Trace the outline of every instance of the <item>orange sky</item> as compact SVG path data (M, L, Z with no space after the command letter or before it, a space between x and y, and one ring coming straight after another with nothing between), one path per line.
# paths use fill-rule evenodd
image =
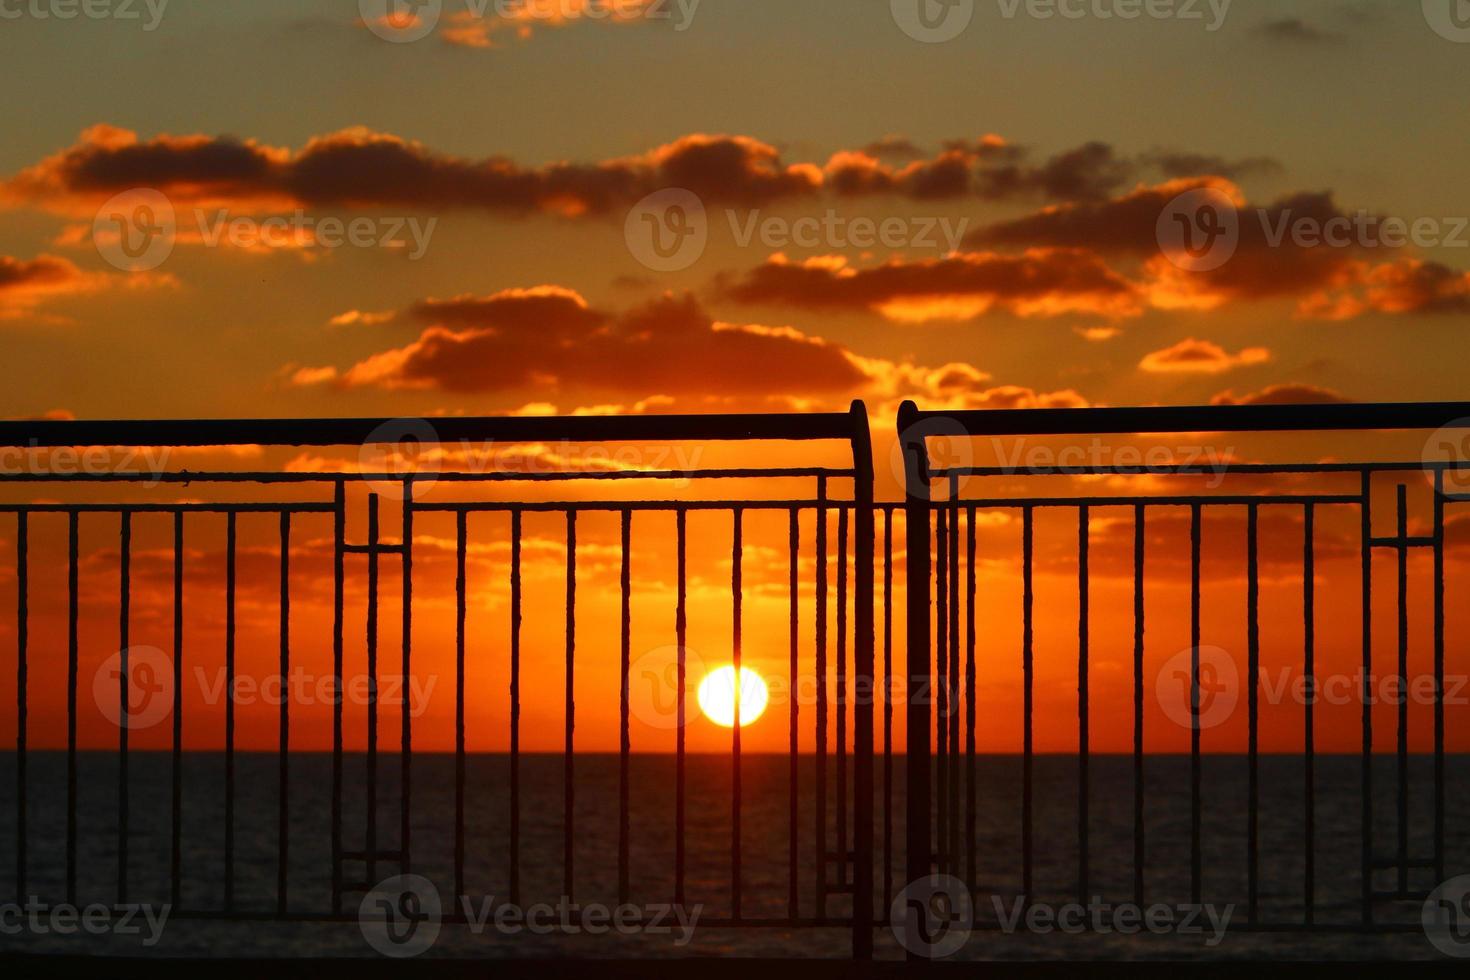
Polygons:
M448 415L842 410L861 397L872 415L880 498L896 499L892 415L906 397L932 409L1463 399L1463 331L1470 309L1461 89L1465 55L1410 3L1317 1L1233 7L1223 23L1015 18L977 2L972 23L942 43L915 36L888 5L844 1L628 4L606 19L586 3L535 4L510 18L449 4L442 19L393 25L365 21L351 0L254 0L249 4L172 4L157 24L20 17L0 32L0 61L28 80L27 96L0 107L0 320L9 362L0 415L13 418L434 417ZM997 512L981 528L979 713L982 747L1009 752L1019 746L1018 519ZM579 586L578 745L616 745L618 536L614 517L584 518ZM1129 747L1131 606L1127 512L1094 513L1093 748ZM1038 746L1064 752L1075 742L1075 528L1051 514L1038 530ZM554 518L526 518L525 747L561 748L563 531ZM470 561L471 748L505 747L508 534L503 516L475 516ZM416 527L416 663L437 680L418 723L422 747L452 745L453 523L427 516ZM55 745L64 727L64 521L36 516L32 544L33 744ZM745 659L768 673L786 672L785 533L779 518L748 518ZM330 522L300 516L293 539L293 662L318 679L329 666ZM1355 525L1322 513L1319 642L1323 666L1349 673L1359 660ZM711 665L729 660L728 515L691 518L690 643ZM645 446L616 461L570 446L496 447L506 467L810 465L815 450ZM276 650L276 528L268 518L241 519L241 672L269 674ZM1424 432L1396 440L1145 440L1174 459L1207 448L1220 460L1439 459ZM1269 513L1262 663L1292 664L1300 646L1300 513ZM187 663L216 673L222 658L222 517L189 518ZM1179 513L1160 511L1150 542L1148 677L1189 643ZM672 517L636 519L634 658L673 642ZM115 517L83 519L83 678L117 649ZM1243 665L1241 513L1210 521L1205 638ZM132 641L169 649L171 566L166 520L138 517ZM1183 264L1165 236L1172 208L1206 196L1238 215L1234 252L1218 267ZM334 469L358 453L280 453L173 451L170 467ZM218 745L222 724L211 672L184 697L189 744ZM349 562L348 665L362 663L362 559ZM1296 749L1301 706L1290 702L1262 715L1272 750ZM258 703L240 709L241 745L273 747L275 711ZM1354 709L1321 709L1322 747L1356 748ZM1377 582L1380 664L1394 656L1392 567ZM301 748L328 745L328 712L301 704L293 733ZM1413 559L1414 663L1426 657L1426 568ZM747 750L785 747L781 702L746 735ZM384 561L384 669L397 657L393 562ZM0 518L0 610L14 586L15 525ZM1150 747L1173 751L1189 740L1151 699ZM1213 748L1240 748L1243 708L1205 736ZM635 718L635 748L667 750L671 732ZM109 724L84 697L83 741L109 743ZM0 614L0 672L14 668L14 618ZM718 749L728 735L696 719L690 747ZM1462 570L1463 517L1451 506L1451 573ZM803 523L802 588L813 589L812 517ZM50 499L64 490L7 485L7 500ZM811 602L802 608L802 658L812 668ZM1004 460L1014 447L976 444L974 462ZM1297 234L1321 226L1351 229L1341 243ZM1424 487L1410 494L1417 527L1429 519ZM134 744L162 747L170 727L160 723ZM351 709L349 744L362 744L361 710ZM1426 232L1389 242L1394 223ZM365 534L359 499L348 537Z

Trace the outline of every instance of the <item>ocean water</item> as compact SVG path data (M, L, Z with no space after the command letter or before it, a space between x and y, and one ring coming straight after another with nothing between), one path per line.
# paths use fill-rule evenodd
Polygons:
M1426 958L1437 954L1419 928L1420 902L1379 903L1375 915L1408 931L1388 936L1247 932L1247 762L1242 756L1206 756L1203 765L1203 901L1232 911L1234 925L1216 946L1201 935L1063 935L978 929L957 956L976 959L1334 957ZM271 754L236 756L235 909L262 913L261 922L169 921L157 945L144 947L139 936L0 933L0 950L178 956L372 955L356 922L273 922L278 874L278 758ZM678 934L535 936L446 923L428 956L847 956L852 937L846 928L703 928L696 923L691 942L677 944ZM749 919L788 914L789 760L784 756L747 756L742 763L742 914ZM1360 763L1356 757L1318 757L1316 784L1316 918L1319 923L1357 923L1360 891ZM977 918L989 923L1021 893L1021 758L989 755L976 759L974 896ZM1267 924L1301 922L1304 908L1303 759L1275 755L1261 758L1260 913ZM707 917L728 917L731 910L731 767L726 756L688 757L685 904ZM298 753L290 757L286 903L292 916L327 912L331 894L331 757ZM672 901L675 883L675 759L644 754L630 759L630 902L645 907ZM576 757L572 902L618 905L619 759L608 755ZM184 757L181 909L209 911L224 907L225 756L191 752ZM526 756L521 759L520 906L559 902L564 890L564 762L560 756ZM1146 760L1147 836L1145 903L1182 904L1190 899L1189 759L1157 755ZM141 751L130 758L126 900L161 905L170 901L171 758ZM1055 905L1078 900L1077 759L1046 755L1035 760L1034 901ZM509 898L509 757L483 754L467 758L465 891L475 903ZM1089 892L1112 904L1133 899L1133 778L1131 757L1102 756L1090 760ZM79 760L78 905L118 902L118 763L113 753L83 753ZM423 754L412 761L411 870L433 882L447 905L454 902L454 758ZM27 894L52 904L65 900L66 754L34 751L30 757ZM895 758L891 813L885 818L881 760L877 760L875 808L877 892L881 898L903 888L904 759ZM1470 756L1447 759L1446 875L1470 872ZM799 759L798 916L817 915L815 761ZM16 901L15 755L0 755L0 904ZM1375 854L1386 859L1397 853L1396 760L1382 756L1375 762ZM1411 758L1410 854L1418 857L1432 850L1432 759ZM349 850L363 846L366 820L366 756L345 756L344 837ZM399 759L379 755L377 823L381 850L399 844ZM837 853L836 766L829 759L828 852ZM878 956L902 955L888 929L876 931ZM846 915L851 899L836 894L827 901L827 915ZM894 842L886 888L883 846L886 819ZM1431 872L1415 870L1410 888L1431 890ZM396 874L397 863L383 862L374 877ZM345 877L364 879L363 865L350 864ZM1383 871L1376 887L1391 888L1394 873ZM827 869L830 883L840 876L835 857ZM970 874L962 854L956 871Z

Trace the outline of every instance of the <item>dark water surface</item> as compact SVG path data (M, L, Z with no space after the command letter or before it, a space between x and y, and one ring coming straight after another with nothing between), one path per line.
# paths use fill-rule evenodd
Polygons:
M1419 929L1419 902L1380 903L1377 918L1414 927L1394 936L1263 934L1233 929L1213 948L1200 936L1071 936L977 931L960 955L973 958L1433 956L1435 952ZM843 928L695 928L693 942L679 947L674 935L512 936L447 924L429 956L573 955L606 957L648 955L842 956L851 937ZM371 952L356 923L199 922L169 921L157 946L144 950L139 937L0 934L0 949L176 955L363 955ZM789 760L783 756L754 756L742 762L742 913L746 918L785 917L788 911ZM1316 921L1350 925L1360 918L1360 763L1356 757L1318 757L1316 787ZM1264 923L1301 923L1304 913L1304 789L1301 757L1263 757L1261 764L1260 908ZM687 760L686 903L711 918L731 913L731 771L727 756L692 756ZM331 757L305 753L290 758L287 904L292 915L328 912L331 892ZM1021 892L1020 757L977 758L975 899L980 919L995 921L994 895L1007 905ZM274 913L278 873L278 758L272 754L236 756L234 893L236 909ZM1244 923L1247 886L1247 764L1243 757L1204 758L1203 901L1234 906L1233 920ZM675 885L675 760L669 756L634 756L630 784L630 899L641 906L671 901ZM192 752L184 757L181 908L222 909L225 877L225 756ZM617 905L619 768L617 756L585 755L576 757L573 902ZM129 761L127 900L163 904L170 900L171 760L167 754L135 753ZM1190 896L1189 759L1170 756L1148 758L1146 903L1187 903ZM1061 904L1078 899L1077 759L1039 756L1035 761L1035 901ZM557 755L521 758L521 905L557 902L563 894L563 760ZM509 892L509 757L486 755L467 758L465 890L475 901ZM1090 892L1113 904L1133 900L1133 775L1130 757L1091 759ZM79 760L78 905L118 899L118 764L112 753L83 753ZM27 894L53 904L66 898L66 753L32 752L30 756ZM412 871L433 881L448 904L454 892L454 757L418 756L412 769ZM1447 766L1447 876L1470 871L1470 757L1450 757ZM816 915L815 772L812 757L801 757L798 828L799 917ZM16 790L14 753L0 756L0 903L15 901ZM1410 854L1432 853L1432 759L1411 759ZM1397 853L1396 762L1386 756L1376 762L1375 853L1382 858ZM366 824L365 756L345 758L344 846L361 848ZM379 756L379 848L398 848L399 763L394 755ZM904 760L893 762L892 891L902 887ZM879 761L875 819L879 896L884 895L882 769ZM837 852L835 795L828 793L829 852ZM882 957L901 952L886 928L876 940ZM1414 871L1411 889L1434 888L1431 871ZM846 916L850 898L830 897L826 913ZM1376 886L1391 888L1395 873L1383 871ZM353 864L346 877L363 879L362 865ZM376 878L397 872L385 862Z

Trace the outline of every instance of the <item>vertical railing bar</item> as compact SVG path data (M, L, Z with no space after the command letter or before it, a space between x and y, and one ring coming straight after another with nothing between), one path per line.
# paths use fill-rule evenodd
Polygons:
M124 509L120 514L120 559L119 640L120 651L119 684L119 729L117 890L119 905L127 904L129 852L129 730L131 722L129 699L130 675L130 655L131 547L132 513Z
M1191 853L1191 901L1197 905L1201 903L1202 889L1202 798L1200 700L1201 588L1202 507L1198 502L1191 506L1191 642L1190 697L1191 739L1190 772Z
M621 597L620 620L620 736L619 793L618 893L620 906L629 902L630 815L629 793L630 789L630 755L631 751L629 681L631 654L631 510L624 509L621 514L621 568L620 581Z
M966 788L966 886L973 891L977 885L976 799L976 708L975 699L976 677L976 603L977 587L976 556L977 552L976 508L972 505L967 509L966 532L967 557L966 562L966 664L965 668L966 740Z
M376 883L377 840L377 815L378 683L378 662L379 496L370 492L368 502L368 525L366 645L368 681L366 783L367 808L365 837L367 883Z
M66 892L68 905L77 905L77 841L78 819L77 724L77 694L79 662L78 611L79 563L78 559L79 515L78 511L69 511L68 516L68 687L67 731L67 775Z
M342 807L343 779L343 720L344 620L346 487L343 479L334 482L333 503L334 544L333 565L333 733L331 841L333 856L332 879L332 908L334 915L341 912L343 885L342 854L343 850ZM228 654L233 671L234 554L235 514L231 512L228 518L228 534L230 539L229 602L229 625Z
M827 477L821 476L817 479L816 542L816 597L815 630L816 708L817 752L815 766L816 798L815 810L817 859L816 918L822 921L827 915L827 774L826 770L828 719L827 690L828 593L827 588L828 537L827 518Z
M850 412L854 428L851 440L854 466L853 480L855 589L853 658L854 684L860 695L854 711L854 793L858 802L854 813L852 905L853 957L858 960L873 959L874 927L873 751L874 747L873 700L875 688L874 625L874 569L875 535L872 456L868 416L862 402L854 401Z
M1397 487L1397 505L1398 637L1397 774L1397 834L1398 892L1402 895L1408 891L1409 875L1409 826L1408 717L1408 657L1409 635L1408 606L1408 547L1403 543L1408 535L1407 486L1401 482Z
M1364 470L1361 475L1361 491L1362 645L1361 724L1362 734L1361 783L1362 787L1360 856L1362 925L1371 926L1373 920L1372 839L1373 818L1372 729L1372 592L1373 570L1371 498L1371 471Z
M226 598L225 657L226 679L225 728L225 831L224 854L224 907L227 912L234 910L235 807L235 723L237 544L237 513L231 509L226 515ZM341 881L340 856L340 790L341 696L340 641L335 644L337 666L337 702L334 712L334 783L340 788L334 795L335 852L338 856L334 864L334 912L340 907ZM339 534L337 593L340 626L341 588ZM340 640L340 629L335 636Z
M893 512L891 508L884 508L883 620L884 637L883 642L883 785L884 807L883 846L883 890L882 909L889 910L892 904L893 792L892 726L893 716L892 648L893 644L893 540Z
M961 713L962 708L960 630L960 539L959 476L952 473L949 480L948 505L951 511L949 553L950 564L949 579L950 590L949 613L949 675L950 707L948 741L950 757L948 767L949 839L947 845L951 874L961 871L960 841Z
M731 803L732 841L731 867L732 871L732 919L737 922L741 920L742 888L741 813L742 807L741 756L741 705L743 689L742 666L742 601L743 541L742 536L743 510L737 506L733 511L732 524L732 645L734 680L732 743L732 799Z
M949 585L949 501L935 505L936 517L935 540L936 598L935 621L936 744L935 780L936 796L935 837L936 870L943 875L949 871L949 840L947 819L949 804L948 762L949 758L948 728L949 724L948 634L950 592Z
M907 738L905 880L911 883L929 875L933 868L929 813L932 794L930 781L931 729L931 578L930 521L932 493L927 445L915 403L905 400L898 412L899 443L904 459L904 495L906 547L906 734ZM922 951L910 950L907 957L912 962L923 958Z
M575 778L574 755L575 705L575 629L577 514L575 509L569 508L566 513L565 682L564 707L564 766L563 793L564 797L563 848L564 894L569 902L572 896L575 873L574 849L575 835Z
M183 631L184 511L175 511L174 516L173 670L171 789L171 884L170 893L173 906L177 909L181 904L182 874L182 768L183 760L182 737L183 709Z
M847 649L848 627L848 573L849 511L843 507L838 515L837 573L836 701L836 808L838 876L840 885L846 888L850 883L847 792L848 760L847 745L848 687L847 676L848 666Z
M412 656L413 564L413 523L415 482L406 478L402 484L401 619L401 666L403 693L400 702L400 874L408 874L411 866L412 762L412 724L413 712L409 694L413 689Z
M1090 643L1089 615L1090 611L1090 508L1084 505L1079 508L1078 545L1079 549L1078 684L1078 725L1079 739L1078 828L1079 840L1078 873L1079 902L1086 905L1089 897L1090 842L1089 837L1090 813L1090 669L1089 661Z
M510 644L511 649L510 708L510 788L509 885L512 904L520 904L520 714L520 677L522 610L522 577L521 560L522 538L522 511L516 509L511 511L511 601Z
M1259 769L1260 601L1259 564L1259 504L1248 505L1248 597L1248 817L1247 840L1248 892L1248 919L1253 926L1259 922Z
M1023 897L1029 902L1033 888L1033 800L1034 732L1033 728L1034 684L1034 507L1027 505L1023 507L1023 726L1022 797L1022 865Z
M280 544L279 673L282 680L282 695L279 710L278 805L277 852L277 915L285 916L288 905L289 823L290 802L289 791L289 746L290 606L290 590L289 586L291 514L290 510L282 510L279 523Z
M676 651L676 755L675 848L675 904L682 908L685 900L686 826L686 732L687 668L686 652L687 632L687 510L679 507L676 511L676 564L677 592L675 616Z
M798 918L799 896L798 842L799 838L799 756L798 752L799 722L798 688L799 678L799 549L800 545L799 508L791 508L789 515L788 545L789 559L789 677L788 700L789 790L788 861L788 917L794 921Z
M1304 549L1303 553L1304 583L1303 603L1304 629L1304 665L1306 692L1304 711L1304 822L1305 828L1304 889L1305 923L1309 926L1315 923L1315 739L1314 720L1316 699L1315 634L1315 506L1310 501L1304 507Z
M1434 704L1434 787L1433 854L1435 882L1445 881L1445 754L1444 743L1445 727L1444 704L1445 630L1445 520L1444 469L1436 469L1435 474L1433 545L1434 638L1433 661L1435 699Z
M465 895L465 794L466 786L465 677L467 595L467 562L466 557L468 541L467 511L459 510L456 514L456 541L455 684L455 819L454 862L455 900L462 900Z
M23 905L27 898L28 784L27 774L28 748L27 728L28 724L28 513L22 509L17 515L17 535L16 540L17 566L17 713L16 816L17 821L16 860L16 902Z
M1144 584L1146 549L1146 505L1140 504L1135 506L1134 523L1133 696L1133 710L1134 852L1133 856L1134 886L1134 904L1144 908L1146 841L1144 730L1144 664L1146 625L1146 608Z

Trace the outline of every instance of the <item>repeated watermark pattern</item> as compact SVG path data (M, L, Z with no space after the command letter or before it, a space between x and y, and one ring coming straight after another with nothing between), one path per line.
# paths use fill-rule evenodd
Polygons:
M1470 958L1470 875L1461 875L1443 882L1428 895L1422 908L1422 925L1429 942L1441 953L1452 958Z
M1470 0L1421 0L1424 17L1435 33L1450 41L1458 43L1470 43Z
M437 674L420 676L351 674L339 678L334 674L316 674L297 668L284 675L237 673L232 679L226 669L195 666L181 677L190 687L190 701L214 706L228 701L238 706L266 705L276 707L288 704L303 707L342 703L355 706L376 705L406 709L411 718L421 717L427 710L440 680ZM113 725L133 731L148 730L171 718L177 689L172 656L155 647L134 646L110 656L94 671L92 689L94 701L102 715Z
M1032 901L1023 896L1008 898L992 894L988 901L1000 931L1007 935L1026 933L1039 936L1066 934L1174 935L1201 939L1206 947L1213 949L1225 940L1236 906L1201 903L1139 905L1134 903L1110 903L1095 895L1089 901L1058 904ZM896 895L890 911L891 928L900 946L909 952L928 959L943 959L961 952L973 933L977 919L977 901L962 881L950 875L934 874L911 883Z
M1436 703L1437 689L1435 678L1427 673L1407 678L1394 674L1319 672L1309 676L1298 666L1259 667L1258 703L1272 706L1285 704L1339 707L1367 704L1432 706ZM1169 658L1155 674L1154 690L1156 702L1166 717L1181 728L1207 730L1227 723L1235 714L1245 690L1245 672L1234 656L1222 648L1201 646L1198 652L1198 710L1192 710L1195 674L1193 649L1186 648ZM1441 701L1448 706L1470 706L1470 675L1445 674Z
M997 13L1003 20L1012 21L1022 17L1040 21L1130 21L1149 20L1197 23L1210 33L1219 31L1227 20L1233 0L994 0ZM972 25L976 11L976 0L889 0L893 20L910 38L925 43L942 43L956 39Z
M1445 495L1470 494L1470 418L1462 418L1444 426L1427 439L1423 449L1422 460L1425 466L1431 469L1443 468L1443 475L1439 483L1439 490Z
M413 262L425 257L439 219L410 216L317 216L299 208L290 213L265 216L232 214L228 208L206 209L198 206L192 210L192 228L181 227L178 212L166 194L151 188L134 188L112 197L98 211L93 222L93 241L100 255L113 266L127 272L143 272L158 268L168 260L181 240L208 248L229 247L247 251L324 249L329 251L342 248L400 250Z
M1253 222L1259 226L1259 240L1269 248L1332 249L1367 251L1413 247L1424 249L1470 249L1470 216L1421 216L1413 219L1375 215L1365 210L1325 217L1303 213L1289 207L1280 209L1252 208L1243 212L1227 194L1215 188L1194 188L1173 198L1162 210L1156 223L1156 238L1162 254L1177 267L1189 272L1208 272L1222 267L1236 255L1246 223Z
M95 903L82 906L66 903L52 904L44 902L37 896L32 896L24 903L0 903L0 934L13 936L22 934L68 936L78 935L139 937L144 948L154 948L161 940L173 909L170 904L154 905L146 903Z
M43 447L33 444L26 446L0 446L0 475L33 477L37 478L112 475L127 475L153 478L139 482L144 486L155 486L169 470L170 447Z
M758 247L766 251L793 248L813 250L865 249L918 250L947 254L959 250L970 219L935 215L879 218L862 215L847 215L829 207L821 214L793 218L752 209L744 211L728 207L722 212L732 242L740 248ZM647 268L657 272L678 272L689 268L699 261L710 243L711 215L701 197L684 188L666 188L646 196L630 209L624 223L625 240L631 255Z
M460 916L473 936L493 932L502 935L645 935L669 937L677 948L691 943L705 906L668 903L606 905L598 902L577 902L565 896L554 901L524 905L499 900L494 895L478 898L460 896ZM394 958L411 958L427 952L437 942L446 916L443 902L435 883L419 874L389 876L365 895L359 907L359 927L368 944L379 953Z
M160 26L171 0L0 0L0 20L15 21L26 19L40 21L105 20L139 24L144 32L153 32Z

